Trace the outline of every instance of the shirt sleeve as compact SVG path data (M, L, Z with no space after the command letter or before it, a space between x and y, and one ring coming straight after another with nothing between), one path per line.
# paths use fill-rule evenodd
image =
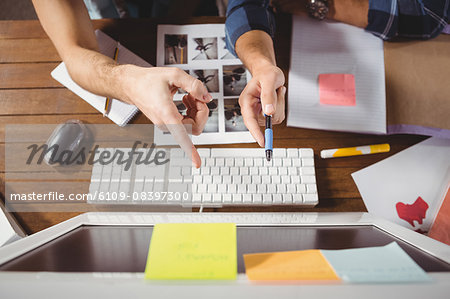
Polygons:
M226 44L228 49L233 55L237 56L235 50L235 43L240 36L245 33L252 30L261 30L267 32L273 39L275 30L275 24L273 12L269 6L270 0L230 0L228 4L226 24Z
M390 40L396 37L403 37L419 39L429 39L438 36L446 26L449 20L450 10L450 0L369 0L368 26L365 29L384 40Z

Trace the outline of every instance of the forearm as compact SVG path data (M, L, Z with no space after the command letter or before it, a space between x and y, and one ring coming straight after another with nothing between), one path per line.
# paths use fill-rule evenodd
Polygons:
M129 102L126 90L127 83L127 78L126 74L132 66L118 66L114 60L98 52L98 45L88 13L82 0L32 0L38 16L43 27L55 46L60 56L65 63L72 78L75 82L85 89L96 94L113 97L119 99Z
M367 27L368 23L369 0L332 0L328 2L330 2L328 18L334 20L352 25L363 28Z
M128 103L132 103L129 92L129 84L128 79L132 77L132 74L138 67L130 65L118 65L113 59L93 50L82 48L75 48L65 54L65 63L72 79L79 85L90 92L100 95L119 99Z
M275 56L272 38L265 32L260 30L253 30L247 32L240 36L236 42L236 52L241 60L247 68L253 74L257 72L258 68L270 65L276 66Z

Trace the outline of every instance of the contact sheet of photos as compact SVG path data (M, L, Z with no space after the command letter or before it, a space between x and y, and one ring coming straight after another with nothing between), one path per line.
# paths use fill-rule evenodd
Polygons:
M235 57L226 49L225 40L225 24L208 24L206 25L159 25L157 41L157 66L171 66L181 68L189 74L203 82L214 99L207 104L209 109L209 117L202 134L198 136L192 136L193 144L242 143L255 142L244 124L238 100L239 96L250 79L250 74L245 68L240 60ZM180 89L174 96L174 100L180 114L186 115L186 108L182 101L185 91ZM160 144L167 144L171 138L161 131L155 129L155 143Z

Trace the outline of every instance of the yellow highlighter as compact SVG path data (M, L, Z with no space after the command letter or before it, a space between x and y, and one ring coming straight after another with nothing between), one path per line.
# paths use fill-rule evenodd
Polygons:
M390 144L377 144L375 145L370 145L364 146L352 147L337 149L332 149L322 150L320 154L321 158L347 157L352 156L372 154L379 153L390 152Z

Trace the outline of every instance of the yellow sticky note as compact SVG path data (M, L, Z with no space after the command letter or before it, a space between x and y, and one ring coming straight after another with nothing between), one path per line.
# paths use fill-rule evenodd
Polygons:
M153 230L145 272L145 279L167 280L172 279L210 279L223 280L236 279L237 271L237 259L236 228L235 224L229 223L167 223L163 224L156 224Z
M244 259L247 277L251 280L340 280L331 266L321 253L320 250L305 250L303 251L273 252L269 253L245 254Z

